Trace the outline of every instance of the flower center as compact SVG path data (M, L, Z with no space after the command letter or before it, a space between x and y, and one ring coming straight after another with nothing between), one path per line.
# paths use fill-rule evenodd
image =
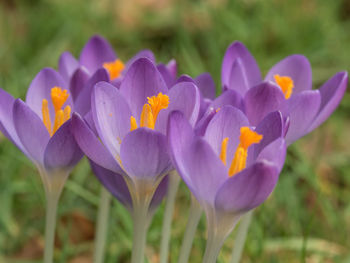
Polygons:
M246 166L246 162L248 155L248 148L253 144L257 144L262 140L263 136L252 130L248 127L241 127L240 132L240 142L237 148L233 159L232 160L228 173L230 177L233 176L243 170ZM222 140L220 158L226 167L227 146L229 138L227 137Z
M169 96L165 95L160 92L157 96L147 97L148 101L148 103L144 104L140 119L140 127L146 127L152 129L154 129L155 125L159 112L163 109L164 109L168 108L169 102ZM130 121L131 131L137 129L138 127L136 120L133 116L131 116Z
M69 96L68 91L59 87L55 87L51 89L51 99L55 112L54 124L52 127L50 116L49 108L48 104L48 100L44 99L42 101L42 112L43 122L51 137L52 136L53 136L56 131L70 118L71 110L71 108L68 104L63 110L62 108L64 104L67 100Z
M286 99L289 99L292 93L293 87L294 89L294 84L292 79L290 77L286 76L281 76L277 74L274 76L275 81L277 84L281 89L284 94Z
M103 66L108 72L111 80L113 80L119 77L122 71L124 70L125 66L123 62L121 60L117 59L115 61L111 62L107 62L103 64Z

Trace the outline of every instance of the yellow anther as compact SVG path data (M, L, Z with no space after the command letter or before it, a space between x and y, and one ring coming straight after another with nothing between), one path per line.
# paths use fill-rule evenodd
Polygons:
M68 91L59 87L55 87L51 89L51 98L55 111L56 112L60 110L63 106L64 104L67 100L69 96Z
M155 120L153 116L151 107L149 104L145 104L142 111L140 121L140 127L146 127L152 129L154 129L155 124Z
M63 121L64 120L62 124L68 120L70 119L71 112L71 108L68 104L64 109L64 117Z
M223 139L221 146L220 158L224 165L226 165L227 149L228 142L229 138L227 137Z
M130 131L132 131L138 128L138 126L136 120L132 115L130 118Z
M115 61L111 62L107 62L103 64L103 66L108 72L111 80L113 80L119 77L122 71L124 70L125 66L123 62L121 60L117 59Z
M277 74L273 76L276 82L281 89L284 94L286 99L289 99L292 93L292 91L294 87L294 83L292 79L290 77L286 76L281 76Z
M48 101L45 99L43 99L42 104L42 112L43 122L50 135L51 136L52 136L51 125L50 115L49 112Z
M235 153L235 155L231 163L229 170L229 176L232 176L236 174L242 170L246 167L246 162L248 155L248 149L252 144L256 144L260 142L262 140L263 136L254 131L253 131L248 127L241 127L240 132L240 142Z
M60 126L64 123L64 114L63 110L60 110L56 112L55 121L54 120L53 134L57 131Z
M168 107L169 103L169 98L168 96L163 94L160 91L157 96L147 97L148 101L148 103L151 107L154 120L156 120L159 113L162 109L166 109Z

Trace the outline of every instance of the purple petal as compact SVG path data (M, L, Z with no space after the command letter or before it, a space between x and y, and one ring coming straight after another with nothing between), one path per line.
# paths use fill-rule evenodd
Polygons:
M133 115L138 122L139 122L142 109L145 103L147 103L147 97L150 97L156 95L160 92L166 95L167 91L167 87L161 75L153 63L149 59L145 58L140 58L132 64L121 84L120 89L121 93L127 101Z
M213 79L209 73L203 73L195 78L194 81L199 89L201 93L203 96L204 97L212 100L215 99L216 93L216 89L215 84Z
M75 71L79 66L79 63L70 52L65 52L60 56L59 60L58 69L59 67L59 72L64 80L68 83L69 83L71 77Z
M267 198L273 190L278 180L279 173L277 167L267 162L258 162L230 178L218 189L215 201L215 206L217 210L228 213L239 214L246 212L258 206L267 199Z
M89 160L93 172L105 188L124 205L129 209L133 208L132 207L132 201L130 193L127 185L122 175L113 172L100 166L93 162L94 161Z
M245 95L244 100L245 112L251 124L251 125L255 126L269 113L280 109L285 101L284 95L281 90L278 86L270 82L264 82L250 89Z
M50 138L50 136L46 128L41 120L36 113L29 108L22 100L16 99L14 103L13 110L13 117L15 129L20 140L27 153L29 154L30 159L38 164L42 164L43 162L44 151Z
M215 108L216 109L221 108L227 105L229 105L244 111L243 99L241 95L237 92L234 90L227 90L225 91L213 101L211 106Z
M169 61L166 66L168 70L173 77L174 78L178 77L177 76L178 69L177 68L177 63L175 59L173 59Z
M168 186L169 180L168 176L165 176L160 183L155 192L150 204L150 210L154 210L155 209L159 206L166 195L168 190Z
M52 104L51 95L51 89L55 87L59 87L67 90L67 85L59 73L54 70L50 68L44 68L39 72L31 83L27 92L26 99L26 103L36 114L42 118L42 102L45 98L49 103L49 110L51 118L51 122L54 122L55 111ZM73 111L73 103L70 95L66 102L63 106L63 109L66 105L70 105Z
M96 35L91 37L82 50L80 56L80 63L88 69L91 74L95 73L96 70L102 67L104 63L109 62L114 62L117 58L116 54L113 49L111 45L101 36Z
M225 138L229 138L227 148L227 164L231 163L231 161L238 146L239 142L240 132L240 128L244 126L249 126L249 123L245 115L239 110L231 106L225 106L215 115L209 124L207 128L206 132L204 136L205 140L210 144L217 156L220 156L222 142Z
M189 76L184 74L185 75L182 75L177 79L176 83L187 82L193 82L194 84L194 80Z
M291 77L294 83L293 94L298 93L304 90L310 90L312 87L312 75L311 66L307 58L301 55L291 55L279 62L271 68L266 77L265 80L275 82L274 75L286 76Z
M179 111L183 113L186 119L188 119L191 125L194 126L197 121L199 112L200 102L200 94L198 89L193 83L189 82L182 82L177 84L171 89L169 91L167 95L169 96L169 104L168 108L161 111L158 116L156 124L156 130L157 130L165 134L166 132L167 123L169 114L173 111Z
M266 161L270 163L273 163L278 168L278 172L282 172L281 171L283 167L286 155L286 143L284 139L283 138L279 138L268 145L263 149L257 158L257 161Z
M75 102L75 111L82 115L83 116L88 113L91 109L91 97L92 91L97 82L106 81L108 82L109 79L107 71L105 69L101 68L101 69L97 70L94 75L90 78L86 84L80 92Z
M152 51L150 50L143 50L139 52L130 59L128 61L125 66L125 70L124 68L123 72L127 72L133 63L140 59L141 58L146 58L155 63L156 61L155 57Z
M294 95L286 101L285 109L283 109L283 116L289 116L290 121L288 131L286 135L286 140L288 145L295 141L301 137L308 133L308 129L310 126L316 115L319 111L321 100L320 92L317 90L306 90Z
M174 77L171 73L166 66L167 65L162 64L158 64L157 67L158 70L161 74L169 90L175 83L176 81L176 76Z
M123 140L121 145L120 152L121 163L123 164L124 169L131 178L137 178L151 180L157 180L160 176L164 176L170 169L170 163L167 146L166 137L158 132L145 128L139 128L127 134Z
M73 74L69 83L69 89L71 93L74 102L76 100L81 92L84 88L88 81L90 77L89 73L88 72L84 67L79 67Z
M92 112L95 125L99 135L102 140L114 157L115 156L119 156L120 152L120 144L124 137L130 130L130 123L131 113L128 105L118 89L106 82L100 82L95 85L92 96Z
M222 71L221 76L222 84L227 87L231 84L233 89L235 89L234 81L231 77L231 73L233 65L234 65L235 61L239 61L238 63L242 65L241 69L244 76L240 76L245 78L249 88L258 84L262 79L261 75L260 70L254 58L243 44L239 42L233 42L228 48L225 54L222 65Z
M80 160L83 156L83 154L76 142L73 134L71 128L71 120L68 120L63 124L51 138L48 143L45 150L44 155L44 162L45 168L49 170L54 169L70 169L74 167Z
M238 58L233 62L231 70L230 77L228 84L226 87L228 89L234 90L238 92L241 96L244 96L245 94L249 89L251 87L248 78L245 71L244 66L240 58Z
M105 168L118 173L123 174L122 170L119 166L114 158L101 142L99 140L94 133L89 127L87 123L76 113L73 113L72 120L72 131L77 143L81 149L87 156L87 157L93 161L97 164Z
M213 107L208 107L206 111L203 115L199 120L195 126L195 134L199 136L204 136L206 130L208 125L217 112Z
M335 75L330 79L319 89L321 96L321 101L320 110L308 131L311 131L316 128L324 122L331 114L336 108L339 104L344 94L347 87L348 80L348 76L347 72L340 72Z

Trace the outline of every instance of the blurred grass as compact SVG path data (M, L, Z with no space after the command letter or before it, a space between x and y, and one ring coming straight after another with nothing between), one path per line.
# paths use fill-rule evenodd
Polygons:
M318 86L337 71L349 69L350 53L350 0L266 0L227 1L223 0L192 1L178 0L134 0L124 1L102 0L98 1L84 0L69 1L65 0L0 0L0 86L17 97L23 97L30 82L40 69L47 66L56 68L59 55L67 49L77 56L83 45L92 34L99 33L109 39L122 59L126 60L140 49L148 48L154 51L159 61L165 62L174 57L178 61L180 73L186 73L194 76L204 71L209 71L219 85L221 61L226 48L233 40L239 40L246 44L256 58L264 73L277 61L292 53L302 53L308 57L313 67L314 85ZM248 237L243 258L243 262L350 262L350 170L349 129L350 97L347 93L338 110L328 121L317 130L289 148L288 159L275 192L265 204L257 209ZM5 138L0 136L0 262L40 262L43 244L44 210L44 194L39 177L30 162ZM95 218L100 186L84 160L74 171L68 182L60 202L57 235L56 262L90 262L93 238L93 225ZM119 203L114 202L110 222L106 262L128 262L131 245L132 226L127 212ZM182 184L175 212L176 219L172 231L171 262L176 262L189 205L189 192ZM163 206L156 213L148 237L147 254L150 262L157 262ZM201 219L192 253L191 262L200 262L205 244L205 219ZM227 241L220 255L219 262L228 262L233 242L233 234Z

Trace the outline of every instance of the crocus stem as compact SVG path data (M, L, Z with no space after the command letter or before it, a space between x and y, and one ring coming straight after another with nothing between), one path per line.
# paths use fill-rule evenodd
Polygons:
M235 238L234 247L232 253L231 263L239 263L241 258L248 231L251 221L253 213L253 209L246 214L242 217L238 230L237 234Z
M148 226L147 214L148 210L148 205L144 205L136 206L133 209L133 241L132 254L131 263L143 263L144 261L144 255L146 242L146 238Z
M45 238L44 259L43 263L52 263L53 261L54 247L54 241L56 224L57 208L59 197L59 195L51 194L47 194L46 221L45 234Z
M165 210L163 219L162 232L160 251L160 263L168 263L169 244L171 233L171 226L173 215L175 201L178 188L179 187L180 177L176 172L172 172L169 177L169 184Z
M198 224L200 220L202 214L202 210L199 204L193 196L191 202L190 212L183 239L179 256L178 263L187 263L189 259L190 254L194 238Z
M99 205L97 221L97 226L95 234L95 242L94 259L93 263L103 263L104 261L104 253L106 241L109 214L110 210L111 196L109 192L104 188L102 187L101 191L101 195Z
M216 235L211 231L209 231L207 243L205 252L202 263L215 263L219 254L220 251L225 238Z

